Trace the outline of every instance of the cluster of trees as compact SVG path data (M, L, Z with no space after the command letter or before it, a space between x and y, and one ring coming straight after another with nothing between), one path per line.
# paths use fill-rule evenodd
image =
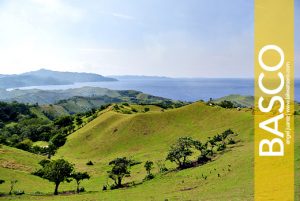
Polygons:
M154 105L162 108L163 109L171 109L178 108L184 106L188 104L188 102L177 101L165 100L160 102L154 103L150 103L152 102L146 103L138 103L141 105Z
M165 159L176 163L179 170L204 164L211 160L214 155L215 154L226 149L227 145L236 143L236 141L232 138L237 135L230 129L228 129L223 132L207 139L207 141L203 142L194 139L190 137L180 137L175 143L170 146L170 149ZM58 189L61 182L70 182L75 179L76 183L76 192L78 193L85 190L79 186L82 180L89 179L90 175L86 172L75 172L74 165L63 159L53 160L46 160L46 159L39 162L42 168L32 173L55 184L54 195L58 195ZM125 157L119 157L109 162L108 165L112 168L107 172L109 178L115 182L110 187L110 189L117 189L125 186L123 182L124 178L131 176L131 168L142 163L129 158ZM152 179L156 176L151 171L154 165L153 161L145 161L144 166L147 174L143 181ZM160 172L168 171L164 164L165 163L158 162L157 164ZM192 161L189 159L195 152L196 150L199 154L196 161ZM109 185L104 185L102 190L107 190ZM66 119L57 122L68 122ZM0 184L4 182L4 180L0 180Z
M171 146L166 159L177 164L177 169L184 169L197 166L202 165L212 160L212 157L217 153L221 151L225 150L228 144L235 144L236 142L232 137L237 135L230 129L228 129L223 132L212 137L213 138L209 137L207 141L203 142L194 139L190 137L181 137L173 144ZM112 167L108 172L108 177L114 181L114 184L110 186L110 189L114 189L124 187L124 185L122 182L125 177L130 177L131 173L130 169L133 166L140 164L140 162L135 161L131 159L124 157L120 157L122 158L117 158L108 163ZM147 173L146 178L145 176L144 181L152 179L156 176L150 172L153 168L154 164L152 161L147 161L144 163L144 167ZM163 162L159 161L157 165L161 173L168 171L168 170ZM189 160L189 157L193 155L196 150L199 154L196 161ZM107 190L108 186L104 185L102 190Z
M34 116L34 114L30 112L30 106L22 103L13 102L11 103L1 102L0 100L0 128L4 127L4 124L8 122L12 122L16 121L23 116Z
M58 190L60 183L65 182L70 182L74 179L76 182L76 192L79 193L85 189L80 189L80 185L81 181L86 179L90 179L90 175L86 172L76 172L74 168L74 165L63 159L59 159L57 160L43 160L39 163L42 167L42 168L33 173L35 175L54 183L55 184L54 195L58 195Z
M216 105L221 107L224 108L229 108L227 109L234 108L243 108L247 107L234 101L224 100L222 100L222 101L218 103L214 102L212 98L210 98L210 99L207 103L207 104L212 106Z
M234 135L234 133L230 128L221 133L216 135L211 138L209 137L207 141L203 143L190 137L182 137L177 140L170 148L169 153L165 159L176 163L179 169L183 169L203 164L211 160L211 159L216 152L225 150L228 144L233 144L237 142L233 138L229 138L230 135ZM188 157L192 156L195 150L199 150L200 154L197 159L197 161L190 161Z
M77 128L81 128L85 122L88 122L97 117L97 109L92 109L84 113L59 117L53 120L40 118L31 111L31 107L37 107L37 105L30 105L14 102L10 103L0 102L0 143L34 153L43 155L47 155L49 159L54 155L57 149L65 144L67 136ZM33 143L37 141L45 141L49 143L47 147L33 146ZM105 105L100 107L100 111L108 107L108 105ZM82 121L85 117L86 121Z
M11 125L6 126L1 129L0 142L2 144L15 147L23 150L39 154L48 154L64 144L66 140L66 136L74 131L73 118L72 116L67 116L65 117L60 117L54 122L46 120L39 118L27 118L21 119L17 122ZM45 141L49 142L49 146L47 147L32 146L35 141Z

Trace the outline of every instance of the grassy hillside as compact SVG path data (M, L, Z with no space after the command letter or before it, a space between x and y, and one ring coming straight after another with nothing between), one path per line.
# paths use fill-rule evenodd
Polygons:
M217 99L213 100L213 102L218 103L220 103L225 100L230 101L234 103L236 107L245 107L249 108L253 107L254 99L254 97L252 96L245 96L233 94L231 95L230 95Z
M31 194L37 191L50 194L41 196L27 195L20 196L20 200L68 200L72 201L87 200L126 200L130 201L135 200L236 200L253 200L253 118L251 112L246 110L226 109L208 106L202 103L196 103L176 109L163 111L152 107L148 113L125 114L115 111L111 107L102 113L99 117L69 136L66 144L58 150L55 158L64 158L75 164L77 169L83 171L87 171L93 177L82 184L88 192L77 195L66 195L52 196L53 184L39 178L28 175L28 171L18 171L17 175L20 181L17 185L17 189L21 189ZM103 193L102 185L112 181L107 178L108 162L118 156L127 156L142 162L149 160L155 161L164 160L171 144L180 136L191 136L196 139L205 140L208 136L212 136L223 131L229 127L239 134L240 143L229 149L223 154L219 155L211 162L201 166L180 171L172 171L166 174L157 174L157 167L152 171L157 175L154 179L127 189L109 190ZM125 182L134 181L138 183L145 177L146 173L142 163L132 168L132 177L126 178ZM296 157L297 178L300 178L299 172L300 148L300 138L296 134ZM5 180L11 179L15 172L11 169L2 168L0 173L6 175ZM62 184L59 191L71 190L75 189L75 182ZM0 192L8 192L8 183L0 185ZM40 158L34 156L30 163L33 169ZM300 132L300 118L296 115L296 132ZM94 162L93 167L85 164L90 160ZM167 168L174 168L174 164L166 163ZM9 148L15 152L23 152L15 149L4 147L4 151ZM16 160L22 162L21 158L26 158L30 156L23 156ZM202 178L202 174L207 176L206 180ZM33 181L38 181L40 185L36 185ZM11 198L6 197L1 199L8 200ZM296 186L300 186L299 179ZM17 199L13 196L12 200Z

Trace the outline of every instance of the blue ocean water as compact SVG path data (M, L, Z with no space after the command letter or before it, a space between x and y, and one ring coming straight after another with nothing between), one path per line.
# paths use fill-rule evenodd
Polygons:
M164 78L145 78L143 77L139 78L135 78L117 77L119 81L113 82L95 82L77 83L70 85L56 85L40 86L24 87L19 89L32 89L34 88L48 90L58 89L79 88L85 86L101 87L110 89L119 90L137 90L146 93L176 100L188 101L207 100L210 98L217 98L232 94L249 95L254 95L253 79L247 79L203 78L197 78L193 79L189 78L178 78L174 79ZM300 102L300 80L295 80L295 99Z

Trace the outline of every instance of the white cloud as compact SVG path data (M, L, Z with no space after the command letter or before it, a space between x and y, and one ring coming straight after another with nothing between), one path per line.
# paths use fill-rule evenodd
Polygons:
M127 15L119 13L112 13L112 16L126 20L134 20L136 19L132 16Z

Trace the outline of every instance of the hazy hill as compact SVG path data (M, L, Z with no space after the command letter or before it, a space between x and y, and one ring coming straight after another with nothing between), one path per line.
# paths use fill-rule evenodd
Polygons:
M13 91L0 90L1 94L0 100L3 101L10 102L15 101L23 103L29 103L33 104L37 103L42 106L37 108L40 112L45 112L51 116L56 117L63 114L71 114L81 112L85 112L93 108L97 108L103 105L113 103L120 103L122 102L140 104L159 104L166 107L173 105L175 108L177 104L181 105L185 104L185 103L151 95L142 93L142 92L131 90L112 90L103 88L95 87L82 87L84 88L79 88L63 90L41 90L37 89L21 90L11 90Z
M23 90L15 89L17 90L8 91L2 90L3 92L1 98L0 96L0 100L7 101L16 101L26 103L52 104L58 101L76 96L90 97L95 96L102 96L106 95L112 97L116 97L119 95L116 91L103 88L93 87L81 87L83 88L78 88L62 90L47 90L33 89Z
M13 75L0 76L0 88L8 88L21 87L32 86L53 85L57 85L72 84L76 82L88 82L111 81L118 81L114 78L111 78L102 76L97 74L88 73L66 72L53 71L44 69L39 70L25 73L21 74Z

